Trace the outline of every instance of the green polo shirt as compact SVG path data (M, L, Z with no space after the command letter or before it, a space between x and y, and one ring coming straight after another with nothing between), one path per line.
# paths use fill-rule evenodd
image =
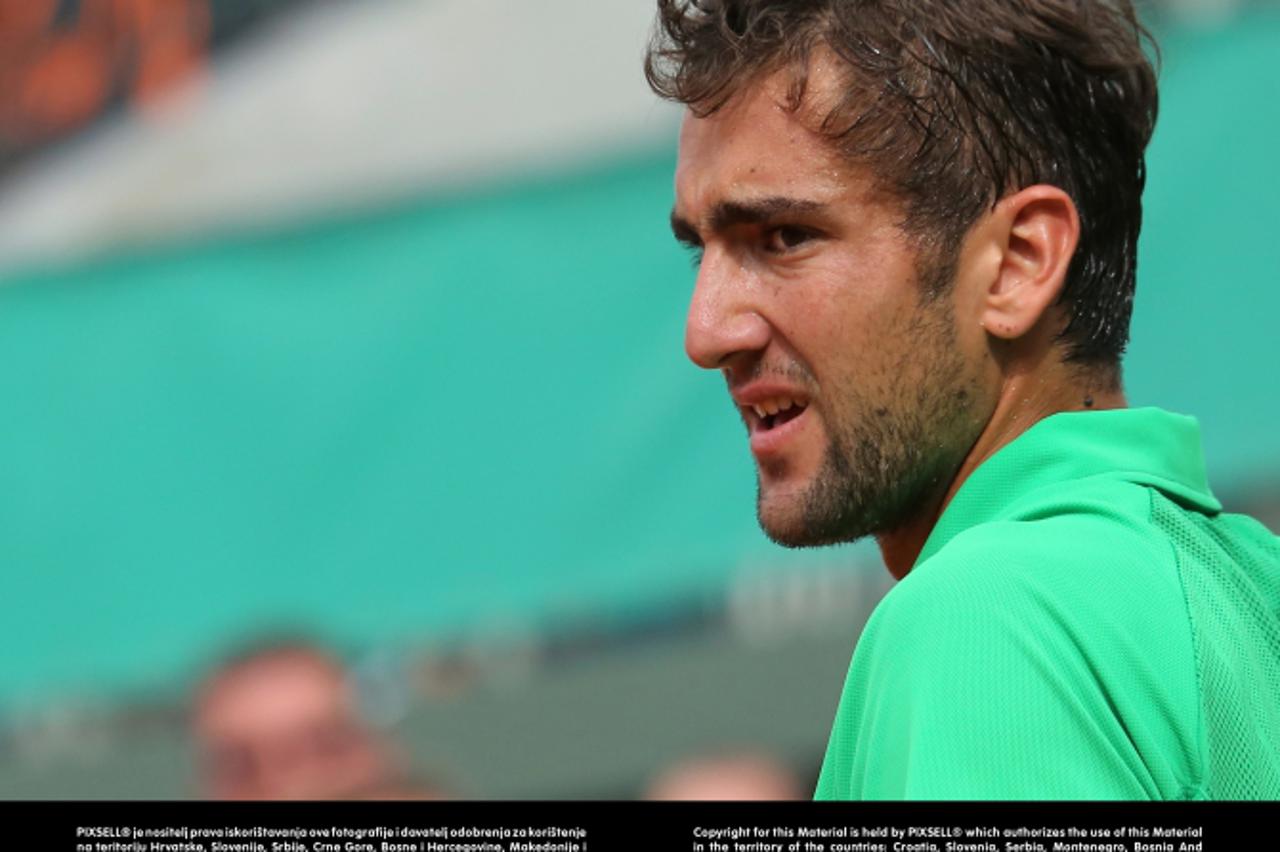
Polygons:
M840 702L816 793L817 799L1135 799L1280 798L1280 541L1253 518L1225 513L1208 488L1196 420L1153 408L1055 414L1036 424L987 460L963 484L938 521L913 568L876 607L858 642Z

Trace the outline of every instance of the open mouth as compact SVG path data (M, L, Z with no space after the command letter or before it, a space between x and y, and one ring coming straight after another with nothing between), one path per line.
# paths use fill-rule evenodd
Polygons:
M755 416L758 431L769 431L779 427L801 415L807 407L807 402L786 397L768 400L760 404L751 405L747 407Z

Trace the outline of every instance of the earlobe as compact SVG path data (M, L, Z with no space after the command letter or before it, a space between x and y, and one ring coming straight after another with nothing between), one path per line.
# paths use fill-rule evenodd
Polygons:
M1079 218L1074 204L1066 193L1057 187L1036 184L1001 200L993 212L991 226L995 228L1001 250L999 267L984 297L980 321L989 334L1004 339L1016 339L1029 333L1047 314L1061 292L1079 236Z

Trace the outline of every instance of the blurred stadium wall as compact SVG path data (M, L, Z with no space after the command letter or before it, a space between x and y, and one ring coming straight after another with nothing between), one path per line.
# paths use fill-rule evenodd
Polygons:
M651 5L628 0L292 2L213 1L190 76L137 104L121 95L61 134L11 145L0 181L0 456L4 566L0 588L0 796L180 796L188 793L181 711L188 686L227 647L265 630L300 629L350 652L374 708L426 764L444 767L473 796L627 795L665 759L727 743L759 743L816 766L860 621L888 584L872 547L791 553L769 545L754 525L752 465L721 383L684 362L681 326L693 273L666 228L678 111L650 96L639 71ZM1179 2L1148 9L1164 52L1161 116L1153 143L1135 320L1125 377L1131 400L1197 415L1204 431L1212 484L1230 508L1280 518L1280 460L1276 440L1280 243L1272 237L1280 135L1280 11L1273 4Z

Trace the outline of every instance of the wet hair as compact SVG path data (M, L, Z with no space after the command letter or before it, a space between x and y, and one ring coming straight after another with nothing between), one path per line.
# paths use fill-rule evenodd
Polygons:
M705 117L722 107L738 91L775 71L788 74L788 107L798 111L804 100L810 61L819 48L838 57L841 96L821 116L818 128L850 161L869 166L880 188L902 202L904 228L931 256L936 267L952 270L963 237L978 217L1007 194L1041 182L1059 187L1074 200L1082 230L1059 301L1068 319L1060 338L1067 361L1100 368L1118 386L1120 358L1128 341L1146 170L1144 154L1157 114L1156 74L1143 46L1157 48L1127 0L973 0L959 4L944 0L658 0L658 19L645 61L645 74L653 90ZM948 288L951 274L924 283L931 298Z

